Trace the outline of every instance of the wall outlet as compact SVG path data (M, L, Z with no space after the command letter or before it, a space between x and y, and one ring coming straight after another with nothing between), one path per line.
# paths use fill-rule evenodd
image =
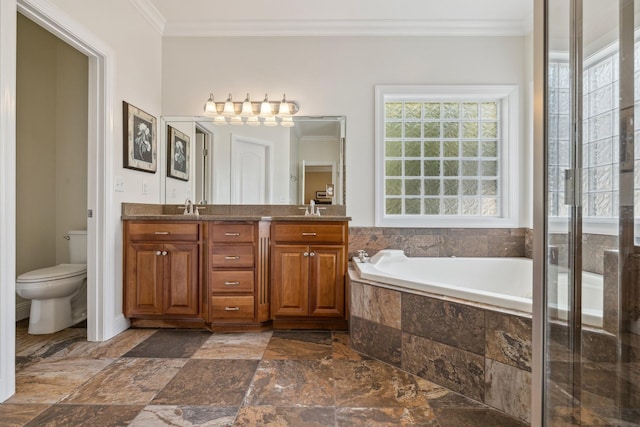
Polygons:
M142 194L144 195L148 194L148 183L145 181L143 181L142 184Z
M125 182L124 177L120 176L116 176L115 179L115 191L118 192L124 192L125 190Z

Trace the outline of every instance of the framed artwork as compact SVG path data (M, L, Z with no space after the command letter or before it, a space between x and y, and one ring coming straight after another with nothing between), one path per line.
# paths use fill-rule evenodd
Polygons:
M157 169L156 118L136 107L123 101L123 132L124 152L123 167L151 173L155 173Z
M190 148L190 137L171 126L168 126L168 135L167 139L168 143L168 157L167 176L185 181L189 181Z
M328 198L332 198L334 195L334 188L335 188L334 184L326 184L326 195Z

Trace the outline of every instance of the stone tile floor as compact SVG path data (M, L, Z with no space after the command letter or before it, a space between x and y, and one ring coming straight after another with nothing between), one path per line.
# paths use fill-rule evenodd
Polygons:
M257 333L222 334L190 330L130 329L106 342L96 343L86 342L86 328L70 328L55 334L40 336L27 335L25 321L17 323L16 394L0 406L0 426L293 426L297 427L316 426L524 426L519 421L426 380L381 362L364 357L350 349L348 333L281 331Z

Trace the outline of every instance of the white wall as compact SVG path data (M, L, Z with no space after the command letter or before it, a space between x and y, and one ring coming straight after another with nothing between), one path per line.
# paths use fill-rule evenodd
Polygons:
M276 100L286 91L287 98L300 102L300 115L346 115L346 140L347 214L353 217L352 226L372 226L374 222L374 85L379 84L515 84L520 86L520 99L524 106L526 92L523 41L521 37L276 37L244 38L166 38L163 45L162 112L169 115L200 114L210 91L221 101L230 92L237 98L248 92L256 99L267 91ZM521 138L524 144L524 134L521 130Z

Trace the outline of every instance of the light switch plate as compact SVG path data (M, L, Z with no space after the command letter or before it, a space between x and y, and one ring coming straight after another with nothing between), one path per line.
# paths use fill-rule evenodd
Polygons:
M115 179L115 191L118 192L124 192L125 190L125 182L124 177L120 176L116 176Z

